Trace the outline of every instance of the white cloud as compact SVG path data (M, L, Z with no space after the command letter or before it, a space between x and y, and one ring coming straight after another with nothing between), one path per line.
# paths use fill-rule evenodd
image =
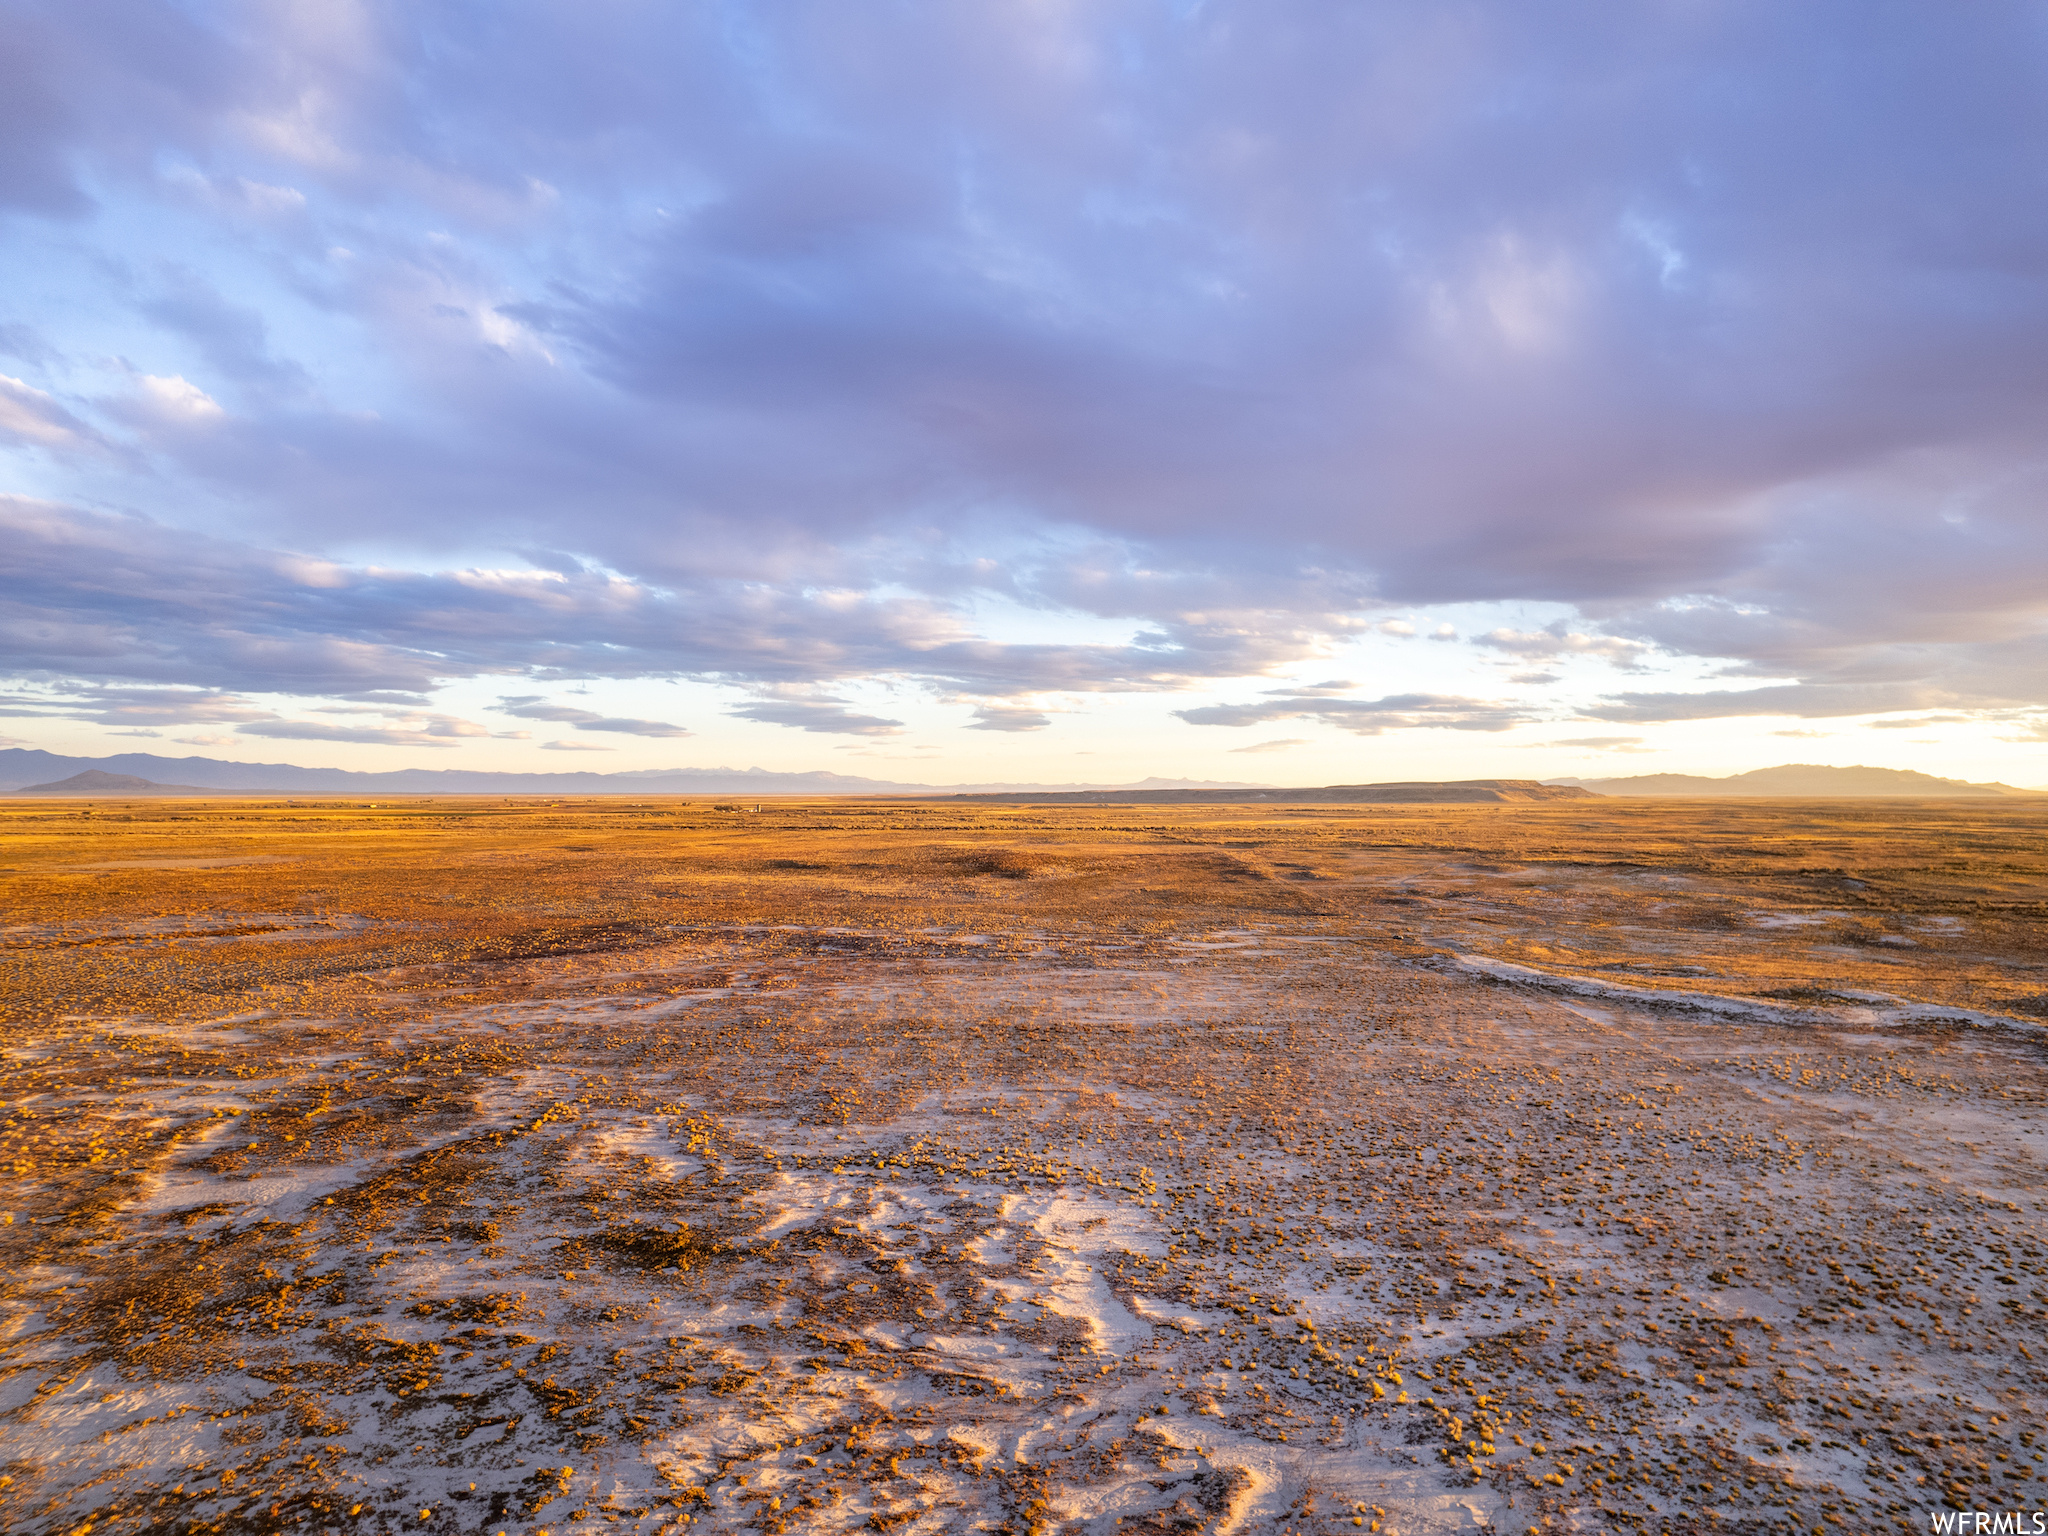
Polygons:
M1598 657L1623 668L1634 667L1651 649L1640 641L1569 631L1560 626L1544 630L1520 631L1505 627L1497 628L1475 638L1474 644L1504 651L1517 656L1553 659L1575 656Z
M105 452L107 447L100 434L63 407L50 395L16 378L0 374L0 442L64 452Z
M163 416L199 422L214 422L226 415L219 404L205 391L180 375L158 376L144 374L138 377L137 384L141 401Z

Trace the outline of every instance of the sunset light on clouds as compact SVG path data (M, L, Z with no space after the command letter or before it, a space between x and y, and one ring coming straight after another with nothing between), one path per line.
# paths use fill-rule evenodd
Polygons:
M731 763L922 781L1118 782L1150 775L1277 783L1738 771L1786 761L1874 764L2048 785L2048 25L2038 7L1122 3L984 5L11 3L0 34L1 745L377 768L615 769Z

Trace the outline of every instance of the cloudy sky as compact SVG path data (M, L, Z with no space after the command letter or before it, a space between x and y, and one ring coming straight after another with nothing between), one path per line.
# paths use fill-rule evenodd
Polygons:
M18 745L372 767L769 766L912 778L1107 782L1150 775L1276 782L1737 770L1783 761L1870 762L2033 785L2048 782L2048 21L2038 4L1457 3L1453 0L990 0L987 4L453 0L0 0L0 733Z

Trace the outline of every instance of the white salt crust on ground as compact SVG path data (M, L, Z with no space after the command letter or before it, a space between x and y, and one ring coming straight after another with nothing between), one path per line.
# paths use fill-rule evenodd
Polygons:
M429 971L393 976L380 1022L251 1015L152 1043L147 1020L101 1020L39 1048L46 1078L121 1033L137 1080L98 1085L77 1126L155 1134L59 1209L19 1172L7 1197L20 1219L49 1225L45 1259L7 1288L0 1402L8 1530L657 1531L1316 1531L1880 1529L2038 1494L2048 1302L2043 1233L2044 1055L2026 1028L1875 1000L1783 1009L1457 956L1410 964L1299 924L1046 949L945 932L900 958L851 929L701 931L666 946L538 964L443 1000Z

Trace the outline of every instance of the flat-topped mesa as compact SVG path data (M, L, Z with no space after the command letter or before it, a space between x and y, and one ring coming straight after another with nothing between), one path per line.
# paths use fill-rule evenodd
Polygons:
M1084 804L1220 804L1243 803L1296 804L1509 803L1599 798L1578 786L1548 785L1524 779L1478 779L1440 782L1421 781L1297 788L1202 790L1114 790L1043 793L1012 792L958 794L946 799L979 803Z

